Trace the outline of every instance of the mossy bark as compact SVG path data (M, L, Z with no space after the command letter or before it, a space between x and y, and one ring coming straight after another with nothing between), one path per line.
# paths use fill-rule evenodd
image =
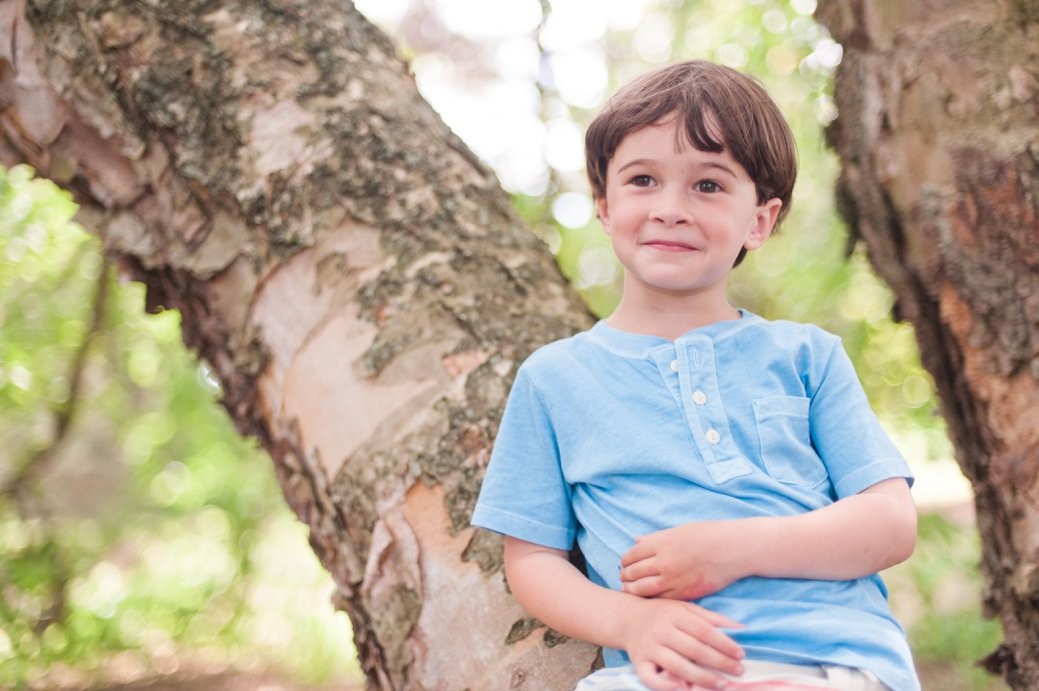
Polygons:
M592 318L561 275L546 247L520 222L496 180L418 95L412 76L388 39L341 0L8 0L0 5L0 163L27 163L75 194L83 224L97 230L130 276L147 284L149 308L181 310L185 342L209 362L223 385L223 401L241 432L257 437L273 458L287 501L309 528L311 545L337 583L336 603L353 622L359 659L374 689L565 688L590 668L595 651L529 622L507 592L501 569L500 543L467 525L514 369L534 347L588 326Z

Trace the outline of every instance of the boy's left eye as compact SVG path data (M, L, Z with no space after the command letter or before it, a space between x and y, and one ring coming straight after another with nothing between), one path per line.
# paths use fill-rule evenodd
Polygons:
M716 182L712 180L704 180L697 183L696 186L697 191L708 193L714 193L722 191L722 187Z

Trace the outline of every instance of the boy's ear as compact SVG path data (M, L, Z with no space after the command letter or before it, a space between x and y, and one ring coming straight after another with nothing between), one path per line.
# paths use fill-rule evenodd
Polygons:
M596 197L595 201L597 216L606 234L609 235L610 231L609 216L607 202L605 197Z
M746 239L743 246L748 250L753 250L762 246L769 238L775 225L783 201L777 198L772 198L759 206L754 217Z

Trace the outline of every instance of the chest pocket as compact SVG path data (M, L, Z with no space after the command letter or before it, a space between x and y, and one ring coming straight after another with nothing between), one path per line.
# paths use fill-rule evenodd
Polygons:
M815 488L827 479L826 469L811 443L809 420L810 399L796 396L772 396L754 400L753 405L760 445L761 458L769 475L782 482Z

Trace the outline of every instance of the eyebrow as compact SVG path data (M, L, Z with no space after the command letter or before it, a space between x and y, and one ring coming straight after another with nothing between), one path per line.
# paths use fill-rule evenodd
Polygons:
M739 177L735 170L724 163L712 161L708 161L698 165L701 167L716 169L726 173L735 178ZM617 174L621 173L630 167L641 165L649 165L656 162L652 159L639 158L628 162L617 169Z

